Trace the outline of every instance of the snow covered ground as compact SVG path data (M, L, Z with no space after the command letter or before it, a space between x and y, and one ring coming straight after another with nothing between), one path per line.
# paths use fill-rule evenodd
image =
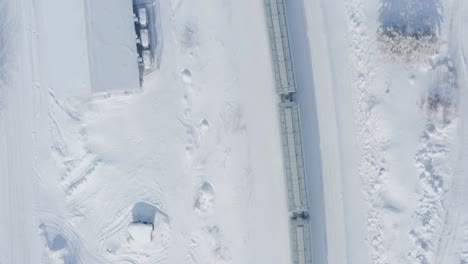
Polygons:
M286 263L290 262L288 213L283 174L277 105L269 53L263 3L246 1L161 1L161 22L165 36L163 59L159 70L147 77L142 92L119 95L109 94L75 97L66 96L74 89L86 89L89 78L81 69L82 52L70 52L68 61L81 63L70 68L57 66L63 58L50 51L50 28L54 18L43 13L53 9L50 1L24 1L2 1L2 59L0 127L0 174L2 181L0 197L1 220L0 263ZM81 19L71 14L67 23L78 25ZM73 36L77 38L84 31L76 30ZM61 72L72 79L61 78ZM9 25L8 30L3 32L4 24Z
M300 87L300 80L311 77L301 73L308 65L307 59L295 57L295 67L303 66L297 75L299 100L317 103L318 122L325 210L326 246L318 251L326 252L326 258L317 259L317 263L408 263L466 263L467 233L466 192L466 144L465 139L467 88L465 52L467 39L463 32L467 22L466 4L462 1L397 1L346 0L342 1L304 1L305 23L290 13L288 20L293 31L308 31L307 40L301 40L301 34L292 34L294 54L310 54L316 96ZM395 45L379 32L391 26L405 28L407 35ZM303 122L316 122L312 111L302 110ZM316 138L313 126L311 130L304 129L304 138ZM419 30L423 36L419 39L411 38L411 33ZM315 230L324 225L321 219L317 222L312 221ZM302 10L294 5L289 1L289 10ZM311 176L313 182L320 183L319 176ZM324 239L316 233L311 236L319 241ZM415 41L426 46L414 46ZM317 213L322 210L318 204ZM309 48L303 46L308 42Z
M287 202L284 184L278 118L263 1L208 0L203 2L186 0L161 1L160 9L164 48L160 69L146 77L142 92L127 94L101 94L76 97L68 95L91 90L89 58L97 50L83 38L99 17L82 17L85 7L78 1L69 1L75 11L53 12L69 8L59 1L8 0L0 2L0 221L0 263L290 263ZM467 208L468 168L468 77L466 57L468 50L468 4L461 0L306 0L286 1L297 88L295 97L300 106L309 195L312 248L314 263L468 263L468 212ZM118 35L129 30L122 19L120 26L106 33ZM61 38L74 52L69 52L56 44ZM114 7L127 8L128 1L120 0ZM394 27L400 35L387 30ZM424 37L413 38L415 32Z

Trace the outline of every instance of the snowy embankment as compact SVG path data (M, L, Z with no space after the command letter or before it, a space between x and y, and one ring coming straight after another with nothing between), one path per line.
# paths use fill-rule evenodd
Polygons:
M333 82L331 88L318 80L314 81L316 89L323 165L326 161L327 153L334 147L326 142L339 142L339 170L331 174L328 180L324 171L324 192L327 221L328 263L345 263L336 256L346 256L347 263L466 263L467 215L463 202L466 198L466 155L465 139L467 87L465 52L467 39L462 30L467 22L465 4L461 1L382 1L348 0L346 1L323 1L314 8L323 12L322 23L317 23L311 4L306 4L314 73L319 72L318 66L326 69L329 62ZM330 217L337 216L336 210L340 210L340 196L344 206L345 237L330 232ZM322 101L330 97L323 97L323 89L331 89L336 118ZM329 116L339 129L336 138L320 121ZM345 248L332 246L335 239L341 243L345 241ZM309 29L314 26L323 27L326 34ZM334 183L333 178L341 182L342 190ZM326 42L326 48L313 49ZM323 75L314 74L315 78L323 79ZM336 195L334 205L330 194Z
M38 21L21 30L27 37L16 39L18 64L11 75L16 82L9 82L7 93L0 94L6 103L1 119L1 178L7 183L1 186L2 231L0 263L286 263L290 263L288 213L283 174L276 99L269 53L263 3L244 1L225 2L212 0L202 3L175 1L161 1L161 19L165 43L160 70L146 78L142 92L124 95L104 94L86 97L67 97L70 91L88 90L89 75L82 71L86 65L82 41L75 43L79 52L70 52L73 68L60 67L63 60L54 51L55 43L50 32L59 30L54 16L44 15L54 9L50 1L24 2L24 7L15 9L15 17ZM82 16L72 15L67 22L75 26L77 36L83 34L85 24Z

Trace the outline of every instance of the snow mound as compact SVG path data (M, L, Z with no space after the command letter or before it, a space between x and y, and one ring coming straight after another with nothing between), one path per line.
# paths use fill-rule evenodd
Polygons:
M200 130L204 131L205 132L209 130L210 126L210 124L208 120L206 119L204 119L200 121Z
M129 239L132 243L133 242L138 245L144 245L150 243L152 240L153 224L151 224L138 222L136 223L130 223L128 227Z
M154 229L155 216L157 211L156 207L148 203L144 202L139 202L134 205L132 213L133 215L133 222L128 225L128 241L137 245L144 245L148 244L152 241L153 237L152 233Z
M387 29L378 29L378 37L379 47L386 58L404 62L411 64L416 64L422 62L427 58L437 53L439 49L440 45L439 41L436 35L407 34L406 32L402 32L394 28Z
M197 197L195 203L195 211L201 214L208 214L212 212L214 206L215 200L215 192L214 188L211 183L207 182L204 182L200 187L198 191Z
M105 263L120 263L129 256L136 260L142 261L136 263L159 263L158 259L167 252L171 235L171 223L168 215L157 206L151 202L141 201L126 209L122 210L131 214L119 214L119 217L111 220L108 225L101 235L103 245L104 255L108 262Z
M185 85L186 83L187 85L192 83L192 74L190 70L186 68L181 72L182 76L182 79Z

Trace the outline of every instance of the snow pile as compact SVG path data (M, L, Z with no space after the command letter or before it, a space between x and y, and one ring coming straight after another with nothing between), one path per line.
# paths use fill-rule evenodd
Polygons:
M450 57L450 55L443 56L443 54L430 61L433 66L430 71L432 74L431 82L425 91L425 95L423 98L423 109L426 109L429 117L443 123L450 123L451 120L456 117L459 105L459 98L460 94L457 73L454 63Z
M59 264L76 263L77 259L72 253L73 249L71 248L68 240L61 234L51 226L47 226L41 225L40 228L42 235L46 241L46 246L45 251L43 257L43 263Z
M152 240L152 238L153 224L143 223L138 222L136 223L130 223L128 227L129 239L136 244L140 246L143 245L150 243Z
M140 202L134 205L133 212L133 221L128 226L129 242L137 244L135 245L141 246L150 243L153 239L153 235L154 225L156 213L158 209L154 206L150 204L144 202Z

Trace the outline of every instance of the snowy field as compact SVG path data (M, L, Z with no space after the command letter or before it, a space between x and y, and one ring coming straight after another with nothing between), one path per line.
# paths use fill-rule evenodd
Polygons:
M204 1L180 0L160 1L161 31L164 35L160 69L146 76L142 89L132 93L92 93L113 90L129 89L138 84L130 0L109 1L3 0L0 4L0 249L0 264L189 263L291 263L287 200L281 153L279 119L263 1L208 0ZM468 264L468 76L466 56L468 49L468 3L460 0L287 0L286 5L297 92L294 96L300 107L305 167L308 184L313 264L375 263ZM113 27L108 24L110 18L119 20Z
M246 1L161 1L161 21L165 44L160 69L147 77L141 92L124 95L68 96L70 90L89 89L83 40L79 37L85 31L83 19L98 24L98 17L85 18L71 12L66 23L77 27L66 40L79 49L68 53L69 67L59 67L64 59L50 50L53 40L50 31L59 26L52 16L44 14L55 10L52 1L1 1L1 30L0 143L0 175L2 180L0 196L0 263L289 263L289 225L283 174L277 105L268 45L263 3Z

